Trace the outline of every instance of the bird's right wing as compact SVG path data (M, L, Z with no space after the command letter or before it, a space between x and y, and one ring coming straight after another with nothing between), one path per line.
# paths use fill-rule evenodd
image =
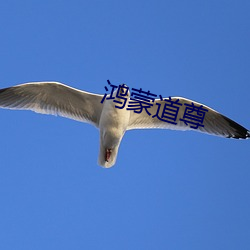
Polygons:
M175 102L179 103L174 105L175 107L179 107L178 115L174 121L174 112L175 108L168 106L168 110L164 114L163 108L166 103L166 99L162 100L159 99L155 100L157 105L154 105L147 110L151 113L151 117L146 113L145 109L140 113L136 113L133 111L131 111L130 116L130 121L128 126L128 130L135 129L144 129L157 128L177 130L191 130L225 137L230 138L240 138L245 139L250 137L250 133L247 129L230 119L209 107L202 104L185 98L179 97L171 97L172 103ZM196 118L200 118L196 112L191 112L193 105L196 107L201 107L207 110L206 114L205 114L203 123L196 128L192 128L192 123L183 121L185 110L187 106L185 105L189 105L189 110L186 114L196 114ZM158 117L154 116L158 113Z
M45 114L58 115L80 121L90 123L98 127L99 121L103 106L100 102L101 102L103 96L78 90L57 82L33 82L19 85L3 89L0 89L0 108L27 110L31 110L40 113Z

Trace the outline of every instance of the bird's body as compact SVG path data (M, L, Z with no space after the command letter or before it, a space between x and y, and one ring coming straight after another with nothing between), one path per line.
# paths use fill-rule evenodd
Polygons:
M32 110L39 113L46 114L58 115L83 122L91 123L100 130L100 149L99 153L98 164L106 168L112 167L116 162L119 146L124 135L127 130L136 129L149 129L156 128L180 130L192 130L211 134L228 138L245 139L250 137L250 132L242 126L207 106L185 98L179 97L172 97L167 102L164 98L155 100L156 105L152 105L149 109L141 109L140 113L132 110L127 110L127 102L125 107L121 109L112 99L106 99L102 104L103 95L100 95L78 90L57 82L37 82L23 84L8 88L0 89L0 108ZM186 111L187 107L199 107L207 110L203 120L203 124L196 127L189 124L183 118L186 113L191 113L191 111ZM167 122L164 115L160 116L159 112L166 103L170 103L176 107L178 106L178 116L176 116L174 122ZM130 98L128 91L126 98ZM172 119L173 113L171 113L169 117ZM117 99L121 101L125 98L119 99L119 95ZM114 97L117 93L118 90L114 92ZM202 113L198 109L197 114Z
M128 123L129 125L130 113L125 109L119 109L115 107L115 103L111 100L106 100L103 107L99 123L100 135L100 144L99 157L98 161L99 165L106 167L111 167L115 163L120 143L127 129Z

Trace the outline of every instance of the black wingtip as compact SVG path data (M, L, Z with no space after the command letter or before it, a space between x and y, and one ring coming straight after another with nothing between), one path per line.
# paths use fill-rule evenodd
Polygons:
M230 127L234 129L234 133L232 133L232 134L228 136L228 138L241 139L246 139L250 137L250 131L245 128L239 124L228 118L224 116L222 117L227 121L230 126Z
M250 138L250 131L247 131L247 133L246 138Z
M8 88L2 88L4 89L0 89L0 94L6 91Z

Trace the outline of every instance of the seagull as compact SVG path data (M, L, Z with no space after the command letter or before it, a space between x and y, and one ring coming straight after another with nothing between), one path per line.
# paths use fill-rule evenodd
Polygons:
M148 109L143 109L139 112L135 110L127 110L128 104L122 109L111 98L107 98L103 101L104 95L96 94L76 89L58 82L33 82L22 84L7 88L0 89L0 108L23 110L31 110L43 114L57 115L79 121L92 124L100 130L100 147L99 151L98 164L105 168L110 168L115 164L120 143L126 131L136 129L158 129L185 130L191 130L210 134L227 138L242 139L246 139L250 137L250 131L237 123L209 107L195 101L180 97L171 97L171 101L178 104L179 109L175 124L167 122L163 119L159 119L160 116L155 116L160 106L165 104L167 99L155 99L155 104ZM187 105L193 105L201 107L207 111L204 117L202 126L194 127L182 120ZM123 88L118 89L112 94L115 96L124 96L126 85L122 84ZM129 91L126 91L126 97L131 98ZM116 99L122 103L125 97L120 98ZM117 91L121 91L120 95L116 95Z

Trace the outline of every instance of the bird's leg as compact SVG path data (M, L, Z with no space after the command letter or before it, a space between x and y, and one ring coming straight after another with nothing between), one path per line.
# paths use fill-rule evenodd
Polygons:
M112 151L111 149L106 149L105 156L105 161L108 162L110 158Z

